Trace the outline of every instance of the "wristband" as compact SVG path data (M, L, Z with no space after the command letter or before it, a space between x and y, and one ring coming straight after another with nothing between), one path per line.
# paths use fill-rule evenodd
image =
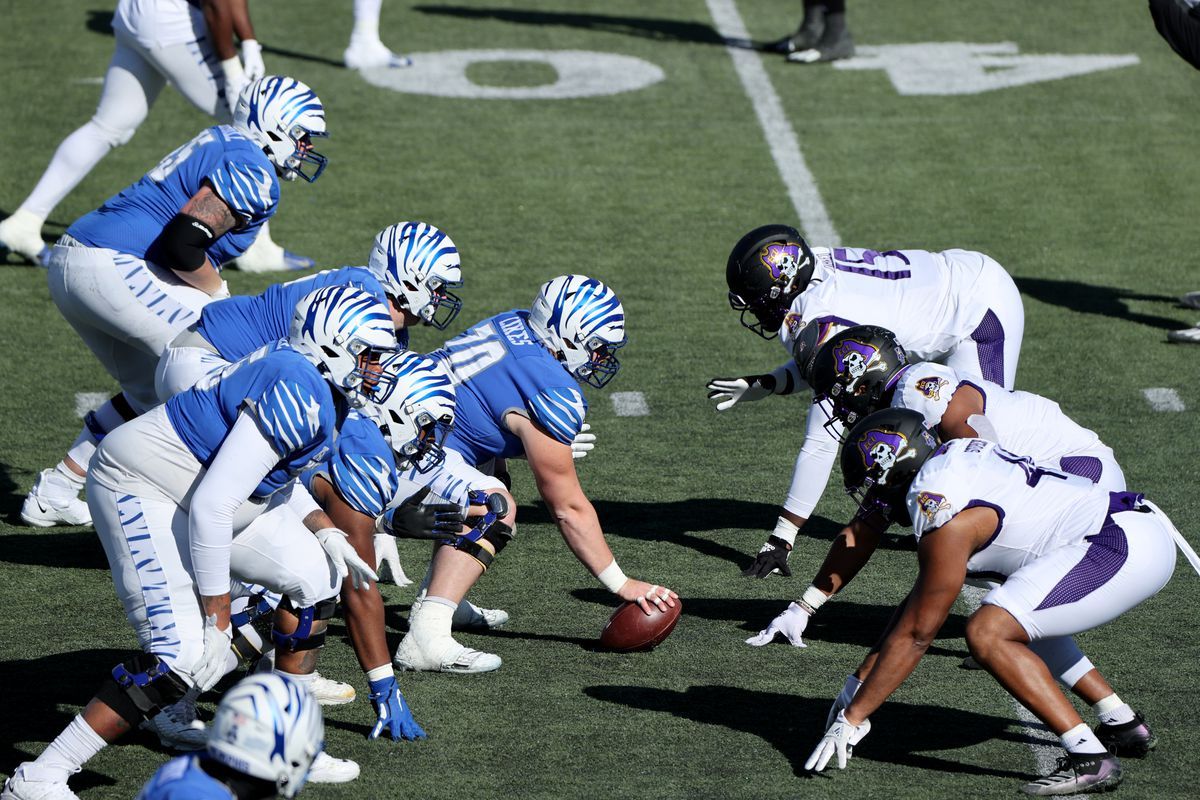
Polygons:
M772 535L781 539L788 543L789 546L793 546L798 532L799 528L781 515L777 520L775 528Z
M595 577L611 592L617 594L628 579L614 559L608 566Z
M384 680L390 677L394 677L394 668L389 663L366 671L366 676L369 682L373 683L377 681Z
M813 585L810 585L804 592L799 600L797 601L799 605L811 614L815 614L818 609L828 600L828 596L822 592Z

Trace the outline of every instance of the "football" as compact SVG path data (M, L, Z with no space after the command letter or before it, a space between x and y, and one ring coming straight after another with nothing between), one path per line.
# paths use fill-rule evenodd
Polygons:
M675 607L668 606L665 612L652 605L652 613L647 616L635 602L623 602L610 617L600 634L600 643L603 648L619 652L630 652L652 649L666 639L678 622L682 606L681 600L675 599Z

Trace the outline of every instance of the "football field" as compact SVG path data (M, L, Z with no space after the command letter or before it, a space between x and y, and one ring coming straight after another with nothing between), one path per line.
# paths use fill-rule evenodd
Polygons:
M734 798L1009 797L1058 755L1057 742L984 672L961 670L968 605L961 601L915 674L878 713L847 770L808 777L802 766L822 733L829 704L912 584L917 562L911 539L894 531L862 574L812 620L804 649L743 644L804 590L852 508L837 473L791 556L792 579L750 580L739 575L773 526L801 442L809 395L771 398L718 414L704 395L709 378L770 372L786 354L743 328L726 301L725 257L743 232L770 221L794 224L817 246L983 250L1009 269L1022 293L1027 323L1016 387L1050 396L1115 450L1132 490L1145 492L1199 545L1200 347L1166 343L1166 332L1198 321L1175 298L1199 287L1200 77L1158 37L1144 3L1113 0L928 0L918 3L851 0L849 13L859 55L836 65L802 66L744 47L794 30L802 4L794 0L427 0L385 3L383 41L415 57L412 69L366 76L340 66L351 23L349 0L251 1L268 71L308 82L327 107L329 168L317 183L284 185L274 239L326 267L365 263L375 233L400 219L426 220L449 232L463 255L465 308L446 336L496 312L529 305L543 280L583 272L613 286L625 306L629 337L616 381L587 395L597 449L576 466L624 572L674 588L684 600L680 625L658 650L629 656L597 651L596 637L616 603L565 548L524 464L513 464L518 535L469 597L512 614L506 628L457 638L505 659L500 671L482 675L400 674L401 688L429 739L401 744L365 739L375 717L340 618L321 657L321 673L357 686L357 702L326 710L327 750L363 766L355 784L306 787L307 798ZM104 554L91 529L22 527L17 511L37 472L60 459L78 431L80 395L117 388L49 301L45 272L11 257L0 269L0 774L41 752L136 642L114 593ZM92 115L113 45L110 2L8 0L2 7L0 217L11 213L36 182L59 141ZM1122 798L1196 797L1200 580L1180 557L1173 581L1157 596L1109 625L1078 637L1085 652L1158 733L1159 747L1144 760L1126 760ZM210 122L168 87L130 143L111 152L51 216L50 237L135 179ZM71 784L84 800L131 797L168 756L144 733L100 753ZM416 587L385 585L390 643L398 643ZM430 555L424 544L399 542L406 572L419 581ZM284 277L228 272L234 293L253 293ZM429 327L413 331L413 348L431 351L447 337Z

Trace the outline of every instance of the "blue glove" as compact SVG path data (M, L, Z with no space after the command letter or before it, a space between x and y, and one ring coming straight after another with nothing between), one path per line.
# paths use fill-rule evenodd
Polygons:
M415 720L401 693L395 676L389 676L382 679L369 682L370 692L369 697L377 712L378 719L368 738L375 739L386 729L390 734L393 741L418 739L427 737L425 732Z

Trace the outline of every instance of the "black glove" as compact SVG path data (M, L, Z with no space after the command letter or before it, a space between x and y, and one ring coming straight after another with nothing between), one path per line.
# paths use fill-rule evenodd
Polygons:
M440 540L456 538L460 534L463 523L461 509L456 504L439 504L421 505L422 501L431 493L429 487L423 487L395 508L384 513L382 521L383 530L398 538Z
M743 576L751 577L764 578L776 570L784 577L791 577L791 572L787 562L792 546L783 539L772 534L762 547L752 563L742 571Z

